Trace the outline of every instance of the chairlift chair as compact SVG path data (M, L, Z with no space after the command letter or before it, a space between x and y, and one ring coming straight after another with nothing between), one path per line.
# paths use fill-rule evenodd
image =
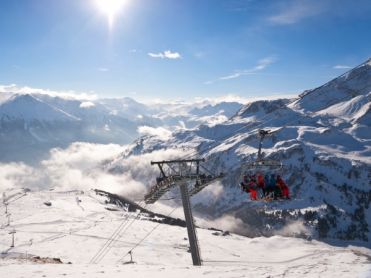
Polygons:
M270 175L274 174L276 176L281 175L281 170L283 169L283 165L281 161L277 160L269 159L264 158L262 151L262 146L264 138L268 135L272 133L270 130L259 130L258 134L260 138L259 143L259 147L256 159L242 166L240 180L243 181L245 176L253 176L257 177L259 175L265 176L266 174Z

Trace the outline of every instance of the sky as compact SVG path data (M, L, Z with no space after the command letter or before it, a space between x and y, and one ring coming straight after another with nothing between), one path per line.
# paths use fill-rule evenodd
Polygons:
M132 0L0 0L0 85L13 84L57 91L72 91L97 94L101 97L115 97L128 96L141 100L160 99L188 99L198 97L218 97L229 94L245 97L296 94L320 85L356 66L371 57L371 1L367 0L281 0Z

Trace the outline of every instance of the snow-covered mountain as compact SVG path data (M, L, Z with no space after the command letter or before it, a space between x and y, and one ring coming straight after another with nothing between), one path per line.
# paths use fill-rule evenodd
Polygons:
M119 173L121 163L129 157L163 149L178 149L192 155L206 157L209 169L226 173L221 186L217 184L211 186L211 190L200 193L192 200L199 213L215 219L228 214L243 221L245 228L243 233L253 236L272 235L282 228L292 224L291 234L298 235L303 229L310 230L316 237L324 239L344 239L357 241L368 246L371 239L371 75L371 59L352 70L320 87L305 92L295 99L287 100L272 100L252 102L242 107L237 114L221 124L211 125L202 125L195 129L176 132L168 139L151 136L144 137L134 143L129 151L107 164L111 172ZM251 202L247 194L242 194L239 185L241 174L246 171L245 164L256 159L258 144L257 133L259 129L267 129L275 132L264 140L264 154L266 158L280 160L285 165L280 172L289 185L292 197L290 201L269 202Z
M303 93L298 98L258 101L245 104L237 113L232 112L238 105L228 103L197 105L179 103L149 107L129 99L111 100L79 100L36 94L0 94L0 142L2 159L7 153L23 155L22 148L42 146L48 149L79 140L98 142L110 142L128 130L138 133L138 127L145 126L165 132L165 127L172 129L173 133L154 135L147 134L128 146L75 143L64 149L54 149L38 170L22 163L1 164L2 201L0 205L0 276L24 277L57 276L80 277L120 277L124 274L145 277L165 277L169 276L190 277L282 276L289 277L369 277L370 270L371 210L371 111L371 59L358 67L320 87ZM157 171L149 165L152 160L185 157L205 157L208 169L226 174L222 181L210 185L192 198L197 228L203 262L203 267L190 267L191 261L183 220L170 217L183 217L176 191L170 192L170 198L142 208L137 204L153 181ZM280 160L284 165L280 172L289 185L292 199L271 202L251 201L246 193L242 193L238 185L247 163L257 158L258 129L269 129L273 133L264 140L264 156L270 159ZM133 201L97 190L87 190L92 187L116 191ZM127 264L132 248L135 264ZM15 246L10 248L13 231L15 236ZM231 233L208 228L212 227L225 230L226 225ZM196 123L196 128L186 129Z
M162 127L172 131L178 128L183 129L210 122L214 123L216 117L220 123L240 108L241 103L220 103L212 105L206 103L202 106L209 105L201 116L199 111L192 112L193 107L188 104L178 104L177 108L182 107L180 114L175 112L173 104L157 106L146 105L129 98L85 100L54 96L39 93L25 94L6 92L0 92L0 141L1 161L35 161L36 156L44 157L52 147L65 147L76 141L107 144L107 143L126 144L131 142L142 135L140 127ZM167 113L166 117L158 116L162 113Z

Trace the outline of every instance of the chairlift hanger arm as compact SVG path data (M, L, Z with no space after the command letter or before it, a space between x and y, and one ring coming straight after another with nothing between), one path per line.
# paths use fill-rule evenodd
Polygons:
M259 134L260 138L259 143L258 156L258 160L261 160L263 158L262 155L262 146L264 137L268 134L269 134L270 131L269 130L265 130L261 129L260 131L259 129Z
M271 133L271 131L269 130L260 129L259 131L259 135L261 138L262 139L267 135Z

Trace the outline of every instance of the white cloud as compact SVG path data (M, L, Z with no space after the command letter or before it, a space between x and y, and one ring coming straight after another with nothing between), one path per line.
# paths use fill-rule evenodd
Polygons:
M255 72L251 72L243 70L244 71L238 71L232 74L225 76L220 77L219 79L221 80L225 80L234 79L239 77L243 75L255 74L253 73Z
M271 94L263 95L248 97L242 97L238 95L234 94L226 94L221 96L211 97L196 97L190 100L176 100L178 101L168 100L152 99L144 103L148 105L158 105L164 106L167 110L173 114L177 112L177 115L188 115L189 107L196 108L201 108L209 104L211 105L215 105L222 102L237 102L242 104L246 104L253 101L262 100L270 100L286 98L293 98L298 96L298 93L292 93L272 92ZM246 93L246 95L256 95L256 93Z
M251 101L251 98L246 98L233 94L227 94L225 95L212 98L199 98L195 100L199 102L204 102L206 101L213 105L215 105L222 102L237 102L243 104L245 104Z
M267 57L262 59L257 62L256 66L250 69L242 70L238 70L232 74L220 77L219 80L226 80L238 78L245 75L251 75L263 70L268 66L272 64L276 61L276 58L271 56L272 57ZM213 82L209 80L207 84L211 84Z
M103 166L104 162L120 155L127 147L113 144L101 145L103 144L79 143L73 143L68 148L64 149L57 148L52 150L48 159L43 161L41 170L48 178L48 187L55 188L62 190L88 190L94 188L100 189L116 193L122 192L131 196L135 196L140 192L145 192L144 185L132 178L130 173L126 173L122 175L118 175L112 174L106 171Z
M99 70L98 71L104 72L108 72L110 70L107 68L101 67L97 69Z
M76 142L64 149L56 148L51 150L48 158L42 161L39 167L32 167L22 163L12 163L4 164L0 163L0 192L13 189L22 188L29 188L33 190L54 188L57 190L88 190L96 188L118 194L122 194L131 199L142 199L148 188L152 183L158 173L158 168L150 166L150 161L157 160L161 160L174 159L185 154L184 149L172 149L155 151L150 153L123 158L122 154L127 150L127 146L123 146L112 144L106 144L108 145Z
M227 215L227 214L213 220L198 218L197 221L198 224L205 227L212 227L226 231L229 231L234 233L245 234L250 234L252 229L239 218L236 217L232 215Z
M83 93L76 92L72 90L66 91L55 91L47 89L34 88L26 86L19 86L15 84L11 84L9 85L0 85L0 93L5 93L28 94L41 94L48 95L52 97L60 97L68 99L81 100L94 100L98 99L98 96L92 92L87 93L83 92Z
M169 50L165 50L167 51L156 53L148 53L148 57L149 56L153 58L157 58L166 59L164 58L171 59L180 59L181 57L181 55L177 52L172 52Z
M51 165L58 166L66 164L70 167L74 168L78 168L83 171L91 168L97 165L102 161L113 157L114 156L119 154L125 150L127 146L122 146L114 144L98 144L77 142L72 144L65 149L55 148L50 151L50 157L41 163L49 168L55 168L53 167L49 167Z
M302 0L291 0L286 2L280 6L279 10L276 14L269 17L268 20L270 23L278 25L285 25L294 24L302 20L307 18L316 16L320 14L326 10L327 6L320 1Z
M343 65L336 65L332 67L334 68L332 69L351 69L352 67L351 66Z
M291 222L287 224L281 229L275 232L276 235L288 236L292 236L300 234L303 234L310 235L311 233L310 229L306 226L305 225L303 221L298 220L298 221Z
M144 135L156 136L164 140L168 139L171 136L172 132L163 127L158 127L140 126L137 131L138 131L139 134Z
M214 126L222 123L228 120L228 119L229 118L224 115L213 115L211 116L206 116L198 118L198 122L199 121L203 123L207 123L207 125L212 126Z
M42 179L43 175L37 170L23 163L10 163L6 164L0 163L0 192L4 192L5 190L17 188L26 188L30 187L35 188L42 188L45 184Z
M217 181L209 185L204 189L202 190L202 194L198 194L193 197L195 203L212 204L213 204L219 200L225 193L223 184L219 181Z
M254 69L256 71L265 69L267 66L272 64L277 60L273 57L267 57L265 58L264 58L258 61L258 62Z
M86 102L81 102L80 106L78 107L83 108L90 108L95 106L95 105L94 103L89 101L84 101Z

